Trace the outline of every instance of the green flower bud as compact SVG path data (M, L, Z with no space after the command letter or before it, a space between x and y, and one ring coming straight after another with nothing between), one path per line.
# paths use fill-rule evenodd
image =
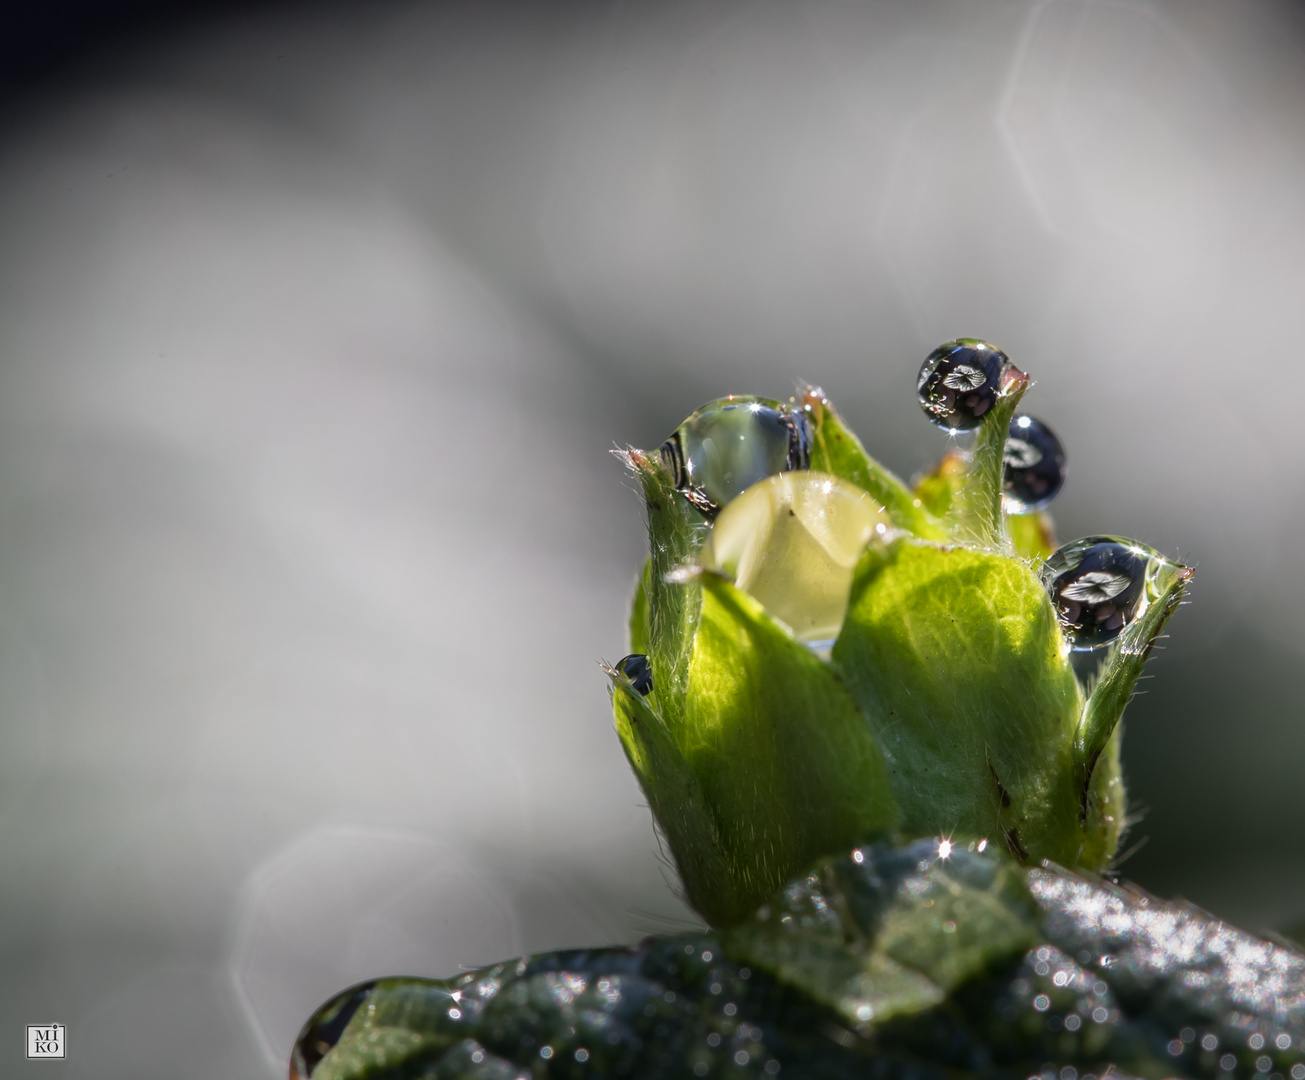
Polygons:
M920 376L921 403L934 422L974 433L968 451L956 447L913 490L872 459L817 388L786 405L753 398L726 398L697 410L657 455L631 450L624 455L645 491L651 552L636 589L630 624L631 652L648 656L638 688L624 670L611 669L616 728L696 909L715 926L738 925L779 885L818 859L880 835L900 840L935 835L1000 844L1019 860L1050 859L1068 867L1103 870L1114 856L1125 823L1118 723L1153 643L1181 597L1192 571L1135 542L1093 537L1057 551L1050 519L1041 509L1064 476L1030 476L1035 454L1028 418L1011 428L1029 378L992 346L966 339L935 349ZM1011 498L1037 481L1039 497Z

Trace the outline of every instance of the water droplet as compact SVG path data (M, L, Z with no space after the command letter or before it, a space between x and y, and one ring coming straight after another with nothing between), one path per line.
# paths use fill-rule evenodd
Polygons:
M1144 610L1149 599L1148 585L1165 560L1151 549L1124 538L1099 536L1081 539L1062 546L1047 561L1042 571L1042 578L1073 649L1079 651L1093 650L1109 644Z
M1000 395L1003 375L1013 366L1004 352L983 341L965 338L945 343L931 352L920 370L917 386L920 403L929 418L939 425L954 430L968 431L976 428Z
M824 473L802 472L779 474L755 485L721 512L703 551L703 566L729 574L739 587L759 601L771 616L787 624L798 638L812 645L833 643L845 617L854 569L867 543L888 520L883 507L858 487Z
M800 409L760 397L733 395L706 404L691 414L659 449L663 464L671 471L677 486L703 513L714 514L742 492L768 476L809 467L811 431L807 416Z
M1062 489L1066 473L1065 454L1061 442L1048 426L1031 416L1020 415L1013 418L1004 451L1003 504L1007 512L1015 514L1032 513L1045 508Z
M312 1015L302 1029L291 1053L290 1073L292 1080L309 1080L315 1068L331 1049L338 1043L350 1021L375 986L374 980L350 988L331 998Z
M635 690L645 697L653 690L653 680L651 667L648 657L644 654L630 654L618 661L614 668L629 679Z

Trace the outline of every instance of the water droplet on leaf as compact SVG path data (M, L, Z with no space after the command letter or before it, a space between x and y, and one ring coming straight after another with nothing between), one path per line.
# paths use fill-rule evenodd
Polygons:
M1093 650L1109 644L1144 610L1148 600L1148 582L1165 560L1151 549L1124 538L1099 536L1081 539L1062 546L1047 561L1042 571L1042 579L1048 590L1059 620L1075 650Z
M809 467L811 438L809 422L803 412L778 402L758 397L734 395L706 404L689 416L659 450L664 464L672 473L677 487L703 512L712 515L748 488L768 476Z
M350 1021L375 986L374 981L352 987L331 998L316 1011L303 1027L291 1053L290 1073L292 1080L309 1080L318 1064L339 1041Z
M752 487L720 513L704 551L704 566L731 575L739 587L760 602L770 615L786 623L798 638L812 645L832 643L845 617L854 568L869 540L888 526L888 517L882 506L860 488L824 473L802 472L776 475Z
M1062 489L1066 473L1065 454L1059 439L1048 426L1031 416L1019 415L1012 420L1004 451L1003 504L1007 512L1015 514L1033 513L1045 508Z
M1004 352L985 342L975 339L958 339L939 346L930 353L920 371L917 386L921 406L930 419L940 426L954 430L967 431L976 428L1000 395L1003 374L1013 366Z
M625 675L630 681L634 689L644 696L648 695L653 687L652 669L648 657L643 654L630 654L622 659L615 665L615 669Z

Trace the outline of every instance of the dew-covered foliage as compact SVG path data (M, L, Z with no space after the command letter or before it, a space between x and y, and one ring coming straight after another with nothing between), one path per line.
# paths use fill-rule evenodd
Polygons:
M400 1078L629 1077L941 1078L960 1076L1071 1079L1124 1075L1301 1080L1305 1073L1305 955L1228 927L1205 913L1057 868L1025 869L992 844L982 852L927 838L902 847L871 845L825 861L786 886L748 922L732 930L649 939L637 948L562 951L526 958L445 980L385 979L347 990L314 1015L297 1045L291 1074L309 1080L396 1080Z

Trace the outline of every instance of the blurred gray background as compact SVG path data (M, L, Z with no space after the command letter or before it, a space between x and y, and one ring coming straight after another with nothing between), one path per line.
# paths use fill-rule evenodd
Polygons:
M0 1074L108 1078L279 1077L302 1019L337 988L379 973L443 974L531 949L610 942L689 925L611 726L600 660L624 653L624 608L643 547L641 506L608 448L657 444L698 403L728 391L788 396L798 378L822 383L875 454L906 475L926 467L946 443L913 401L913 376L929 348L959 334L994 340L1038 380L1028 402L1067 442L1071 476L1056 511L1062 537L1122 532L1197 563L1196 585L1126 722L1125 765L1147 844L1124 865L1126 876L1257 929L1305 916L1305 736L1298 676L1305 661L1305 576L1293 561L1305 514L1297 396L1305 303L1305 19L1300 9L1263 2L743 2L507 4L501 2L210 6L180 22L166 10L85 39L5 89L0 126ZM23 1062L23 1024L65 1022L70 1056L61 1066Z

